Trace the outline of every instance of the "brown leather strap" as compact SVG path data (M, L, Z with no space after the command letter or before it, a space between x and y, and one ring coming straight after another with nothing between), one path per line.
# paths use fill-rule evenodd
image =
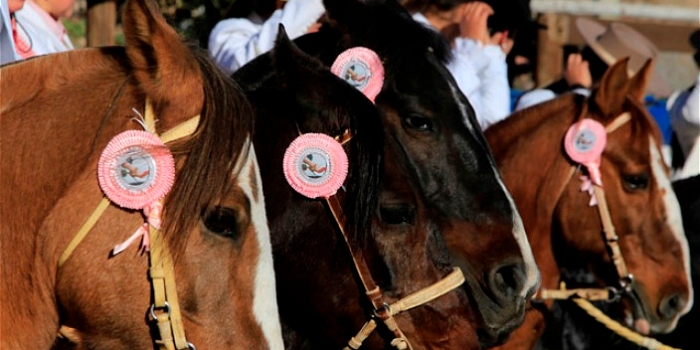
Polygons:
M559 289L540 289L534 297L535 300L565 300L573 297L577 297L593 301L608 301L613 300L617 295L615 288L585 288L567 289L565 282L561 281Z
M383 294L373 279L362 253L356 249L354 247L350 242L345 228L346 228L347 219L345 216L338 198L335 195L325 199L347 246L351 254L352 259L366 293L375 309L383 308Z
M598 203L597 205L599 214L603 228L604 239L609 251L612 260L618 274L620 287L625 291L629 291L633 282L633 276L629 272L619 246L619 238L616 233L607 203L604 190L601 186L593 184L594 194ZM565 283L562 281L559 289L547 289L541 288L535 296L534 300L563 299L568 299L573 296L589 300L612 300L617 294L615 288L608 288L600 289L590 288L566 289ZM625 112L615 118L606 128L607 133L613 132L623 125L631 120L631 113ZM559 194L560 197L573 174L573 170L567 175L567 179ZM587 110L584 104L583 113Z

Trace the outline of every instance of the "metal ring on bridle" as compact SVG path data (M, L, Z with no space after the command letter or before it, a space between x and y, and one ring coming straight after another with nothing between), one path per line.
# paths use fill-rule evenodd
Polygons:
M609 292L609 299L604 302L611 303L613 303L619 301L621 297L622 293L620 290L614 287L610 286L606 287L606 288Z
M389 304L385 302L384 302L382 307L381 309L384 309L388 312L387 313L391 314L391 308ZM380 314L379 316L378 312L380 309L376 309L372 310L373 317L378 318L376 319L381 319Z
M192 343L188 342L187 343L188 348L192 350L196 350L197 349Z
M620 277L619 282L622 289L626 292L630 292L633 284L634 284L634 276L631 274L626 275L628 276Z
M158 307L158 309L162 309L169 315L171 314L171 310L170 305L168 302L165 302L163 307ZM157 319L157 317L154 312L156 308L154 304L153 303L150 307L150 314L153 319Z

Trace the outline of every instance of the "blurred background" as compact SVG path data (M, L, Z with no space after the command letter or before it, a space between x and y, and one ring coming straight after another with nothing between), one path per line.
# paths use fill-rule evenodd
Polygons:
M693 49L688 41L689 34L700 27L700 0L529 0L532 15L542 26L521 34L511 55L527 58L516 68L511 68L511 87L520 91L547 84L559 78L566 53L573 51L585 43L574 27L576 17L589 17L604 23L617 21L630 25L652 40L660 51L657 69L666 79L672 90L682 89L693 84L697 70L692 58ZM199 42L201 46L206 47L207 37L214 25L223 18L235 17L248 12L252 6L259 6L256 0L157 0L163 13L173 26L187 39ZM76 48L91 46L118 45L123 44L123 36L120 29L120 15L124 0L77 0L73 16L63 21ZM269 5L275 7L275 1L271 0Z

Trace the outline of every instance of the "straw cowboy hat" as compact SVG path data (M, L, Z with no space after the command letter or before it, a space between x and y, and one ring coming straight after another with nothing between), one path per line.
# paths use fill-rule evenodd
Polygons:
M658 50L652 42L640 33L632 28L621 23L612 22L607 27L593 20L586 18L577 18L576 27L589 47L605 62L610 66L623 57L630 57L628 64L628 72L630 76L637 72L644 64L648 58L653 58L657 63ZM667 96L671 93L671 89L663 78L654 69L647 89L648 93L658 96Z

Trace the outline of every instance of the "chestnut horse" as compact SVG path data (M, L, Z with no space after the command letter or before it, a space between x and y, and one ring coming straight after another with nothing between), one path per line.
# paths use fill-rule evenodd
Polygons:
M359 46L373 49L381 59L385 70L385 81L376 101L388 139L392 140L417 174L411 186L419 192L426 209L430 211L434 229L439 231L449 248L453 262L462 268L466 276L465 288L472 302L479 334L484 345L500 342L522 322L526 300L535 292L539 277L525 234L520 216L496 169L494 161L470 105L444 66L449 56L449 46L439 34L419 24L395 0L370 0L365 3L357 0L325 1L329 22L317 33L306 35L295 41L303 51L318 58L329 68L342 51ZM416 208L410 205L395 206L388 202L380 204L380 212L398 211L417 218Z
M576 305L569 302L554 302L554 309L557 325L548 325L541 341L541 345L545 348L553 348L565 350L575 350L600 349L614 345L615 349L623 350L630 349L640 349L639 345L624 339L612 332L587 314ZM672 184L681 208L684 229L689 243L691 266L691 275L694 290L700 289L700 174L696 176L674 181ZM691 310L679 320L677 327L671 333L656 335L655 338L666 345L682 349L694 349L697 345L697 326L700 321L700 308L695 303ZM601 307L607 313L620 312L618 304L611 305L602 303Z
M531 348L541 334L551 301L546 295L557 295L567 299L570 295L600 299L620 299L625 309L627 325L643 333L665 333L673 330L680 316L689 310L693 302L693 292L690 281L688 244L683 230L678 202L671 186L668 170L660 154L661 139L658 128L641 101L652 66L651 60L632 78L628 78L626 58L609 67L598 88L587 98L573 94L568 94L549 102L518 112L487 130L486 134L506 183L519 208L542 275L542 287L527 313L526 322L502 348ZM596 157L581 156L589 149L597 149L603 152L596 167ZM567 279L562 271L575 272L584 279ZM565 282L569 290L557 290L560 282Z
M361 93L335 75L318 61L303 53L291 43L280 28L280 37L271 54L263 56L243 67L234 76L244 89L257 114L255 144L259 156L272 239L280 309L287 348L340 349L357 333L373 312L390 311L382 303L396 305L405 303L403 298L450 279L454 271L442 236L424 203L424 195L415 187L417 170L402 151L398 141L386 136L376 107ZM362 349L380 349L402 338L414 349L479 349L479 341L471 321L468 297L458 283L441 289L439 297L427 304L419 303L408 312L396 315L399 336L379 327L381 337L374 334L365 342ZM331 136L342 136L347 129L352 136L345 146L350 168L344 187L336 197L347 217L345 229L337 222L323 199L310 199L294 191L285 179L282 166L286 147L302 134L319 133ZM369 279L379 287L380 310L365 297L364 283ZM356 275L354 259L365 261L369 275Z
M65 335L81 349L150 349L154 348L183 349L192 345L205 349L281 349L283 345L277 308L271 248L257 161L250 142L253 112L239 87L207 58L206 52L185 46L151 1L128 0L123 18L127 46L79 50L27 60L0 68L2 99L0 206L2 258L0 309L2 320L0 349L50 349L61 325L68 327ZM105 201L98 183L98 157L111 139L124 131L149 129L167 139L165 132L184 125L186 131L164 147L146 148L160 155L170 149L174 155L174 183L163 204L162 234L151 226L151 268L148 256L139 254L137 243L114 257L110 251L145 223L141 211L127 210ZM99 203L106 203L104 214L93 216L95 226L84 226L88 235L75 236ZM152 103L156 124L134 122L141 114L148 121L152 113L144 110L147 99ZM155 186L162 186L167 167L158 162ZM159 326L173 324L159 335L151 317L155 316ZM166 304L162 302L162 280L165 280Z

